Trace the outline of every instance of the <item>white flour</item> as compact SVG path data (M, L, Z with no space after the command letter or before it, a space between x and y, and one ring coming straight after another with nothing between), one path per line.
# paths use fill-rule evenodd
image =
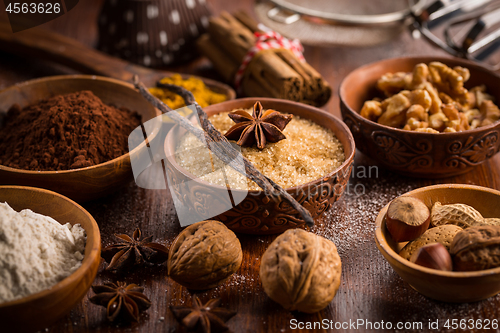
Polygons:
M50 217L35 213L28 209L18 212L14 211L7 203L0 203L0 303L20 298L49 288L68 276L81 266L86 240L85 231L78 223L72 227L69 223L62 225Z

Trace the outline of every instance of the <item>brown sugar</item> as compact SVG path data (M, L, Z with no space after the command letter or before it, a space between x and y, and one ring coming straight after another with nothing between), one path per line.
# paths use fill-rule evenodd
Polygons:
M275 143L270 143L262 150L252 147L242 147L241 152L258 170L282 187L287 188L307 183L325 176L340 166L346 160L342 145L331 130L322 127L314 122L294 115L294 117L284 130L286 139ZM210 156L208 149L203 149L201 143L192 135L188 134L182 138L176 150L176 157L177 163L197 177L214 184L224 186L227 179L231 188L250 190L261 190L256 184L242 176L228 166L224 167L223 163L214 156ZM228 116L228 112L222 112L209 118L213 125L224 134L234 123ZM223 168L226 176L221 173Z
M11 106L4 120L4 125L0 130L0 164L9 167L28 170L45 171L67 170L91 166L111 160L128 152L128 136L140 123L140 115L123 108L118 108L106 105L90 91L82 91L65 95L58 95L22 109L17 105Z

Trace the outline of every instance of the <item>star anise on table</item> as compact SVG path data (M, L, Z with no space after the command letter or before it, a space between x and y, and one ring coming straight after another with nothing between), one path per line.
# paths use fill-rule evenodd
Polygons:
M185 327L190 331L203 332L203 333L220 332L224 332L228 330L228 327L224 324L237 313L218 306L221 303L219 298L209 300L206 304L203 305L199 298L194 294L192 307L178 306L169 306L176 319Z
M125 271L136 265L141 265L145 262L154 263L161 263L168 259L168 249L164 246L160 244L152 242L152 235L141 240L141 232L139 228L137 228L131 237L125 234L113 235L118 239L119 243L108 246L103 249L101 255L109 264L106 269L112 271Z
M293 116L280 113L280 112L270 109L264 111L260 102L256 102L253 107L253 111L252 115L243 110L237 110L229 113L229 116L236 124L229 129L225 135L227 139L234 140L238 140L237 144L241 146L253 146L255 143L259 149L264 149L267 142L277 142L286 138L282 131L291 120Z
M98 286L92 286L92 289L96 295L95 295L88 300L94 304L106 307L108 320L113 322L118 321L130 322L131 321L138 321L140 312L141 312L147 309L151 306L151 302L143 293L144 288L134 284L127 285L126 283L122 282L113 283L109 282Z

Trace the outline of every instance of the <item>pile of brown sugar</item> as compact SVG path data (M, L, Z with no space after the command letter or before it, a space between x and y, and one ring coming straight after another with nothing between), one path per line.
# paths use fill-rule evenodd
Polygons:
M28 170L45 171L66 170L86 167L105 162L118 157L128 152L128 136L140 123L140 115L123 108L118 108L106 105L90 91L82 91L65 95L58 95L22 109L17 105L11 106L4 120L4 125L0 130L0 164L9 167Z

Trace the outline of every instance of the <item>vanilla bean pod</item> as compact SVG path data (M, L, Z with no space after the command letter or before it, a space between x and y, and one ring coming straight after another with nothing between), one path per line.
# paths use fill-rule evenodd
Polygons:
M179 95L184 99L187 105L193 104L195 106L203 131L197 128L190 122L158 99L149 93L148 89L139 81L137 76L134 76L133 82L136 89L138 89L142 96L163 113L169 113L170 117L185 129L192 133L200 140L204 138L207 143L208 147L220 160L229 165L236 171L244 175L249 178L265 191L266 195L272 195L277 197L281 197L300 213L306 224L311 227L314 225L314 221L308 210L301 205L288 193L282 188L255 168L250 162L231 146L229 142L212 124L208 119L207 115L195 100L191 92L179 86L164 84L158 84L158 86L166 88ZM242 157L244 166L235 162Z

